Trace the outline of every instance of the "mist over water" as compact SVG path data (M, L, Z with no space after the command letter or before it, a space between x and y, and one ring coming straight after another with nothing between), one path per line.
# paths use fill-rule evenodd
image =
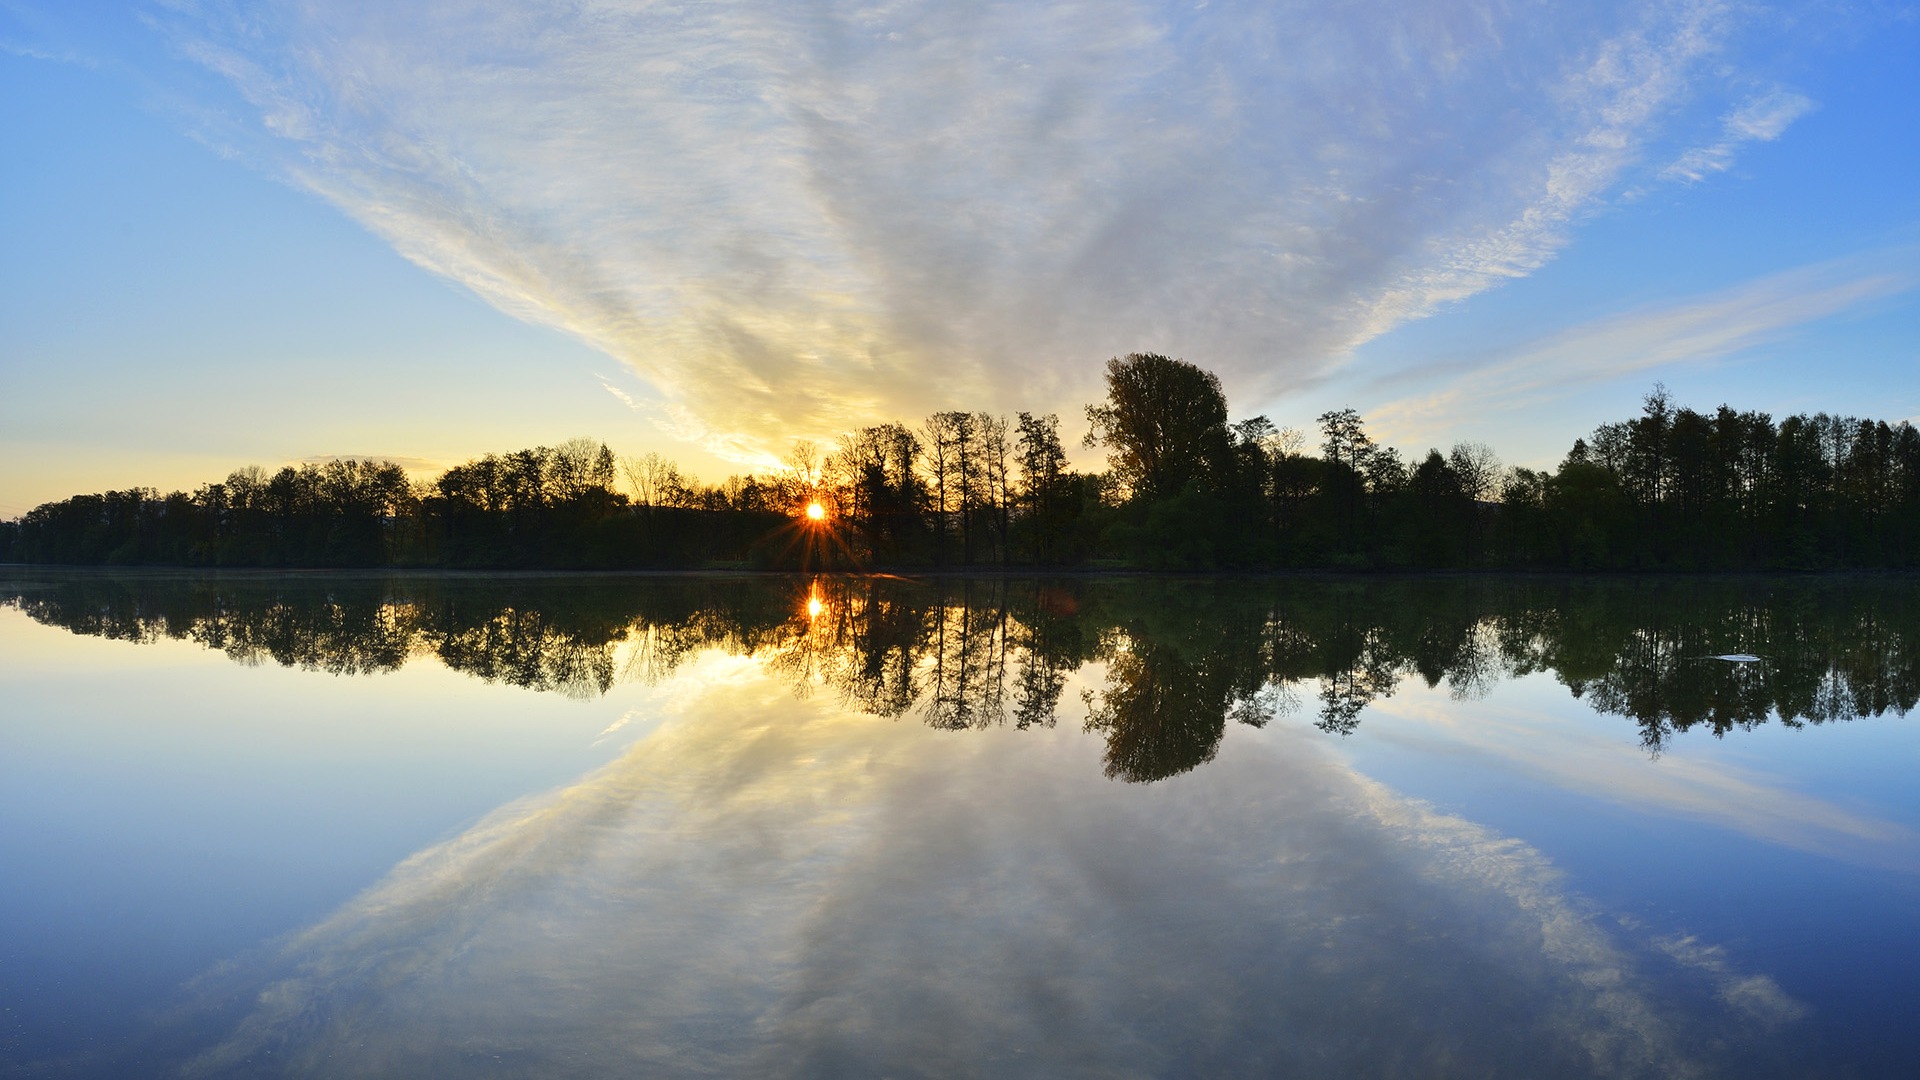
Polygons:
M1920 592L1904 581L1663 580L1654 586L1563 579L943 579L83 574L8 571L0 586L0 688L17 707L6 724L7 862L29 871L0 894L10 924L0 990L17 1008L0 1067L61 1075L847 1075L1196 1075L1571 1076L1874 1075L1920 1060L1900 1021L1920 995L1904 960L1919 941L1920 809L1901 778L1920 754L1905 721L1920 692ZM118 907L107 933L161 971L143 983L99 968L79 986L39 978L87 936L53 909L111 910L101 893L195 873ZM58 1000L91 994L130 1000L56 1025ZM255 880L267 866L301 864L303 886L274 897ZM225 897L242 896L252 931L209 931ZM150 866L115 864L115 834L150 837ZM239 821L193 816L192 803L243 793ZM29 830L61 838L60 859L19 859ZM157 946L199 932L199 949Z

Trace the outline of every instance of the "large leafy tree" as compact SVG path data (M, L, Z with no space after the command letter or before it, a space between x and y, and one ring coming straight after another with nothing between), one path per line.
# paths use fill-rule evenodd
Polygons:
M1154 500L1171 497L1220 466L1231 450L1227 404L1218 377L1194 365L1158 354L1135 353L1108 361L1106 373L1107 398L1104 404L1087 406L1086 415L1092 426L1085 444L1106 447L1113 476L1133 496Z

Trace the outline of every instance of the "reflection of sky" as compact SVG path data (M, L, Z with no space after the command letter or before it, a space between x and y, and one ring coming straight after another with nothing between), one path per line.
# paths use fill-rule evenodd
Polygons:
M0 728L0 858L27 871L1 882L0 995L63 979L10 1021L37 1038L50 1018L117 1034L171 982L205 971L131 1052L195 1060L200 1074L253 1075L271 1060L295 1074L500 1075L991 1073L1037 1075L1808 1075L1836 1045L1907 1054L1915 893L1912 796L1896 789L1915 753L1891 718L1793 732L1774 722L1721 742L1692 730L1649 761L1625 718L1598 715L1545 675L1476 686L1467 701L1409 680L1367 709L1351 738L1325 736L1297 709L1259 730L1232 724L1215 760L1167 781L1133 785L1104 779L1103 736L1079 730L1081 689L1101 691L1113 672L1090 663L1071 679L1055 729L947 732L848 712L815 668L827 654L699 652L670 672L646 630L613 651L623 681L604 699L528 693L449 672L425 652L401 671L354 679L231 661L186 641L137 646L71 634L0 609L0 694L16 708ZM115 1076L130 1061L106 1051L75 1068Z
M135 1008L218 960L321 916L422 845L449 836L518 794L559 784L607 760L620 744L590 746L604 715L558 695L507 693L426 662L378 677L336 678L267 664L243 667L195 643L165 640L137 646L38 626L16 610L0 611L0 955L0 1067L44 1038L74 1045L96 1041Z
M1810 1007L1793 1040L1807 1058L1784 1073L1814 1075L1834 1066L1832 1047L1845 1046L1860 1075L1906 1075L1912 1070L1911 1018L1920 998L1910 959L1920 952L1920 876L1914 873L1920 812L1910 780L1920 763L1909 717L1888 716L1796 729L1772 721L1716 739L1704 728L1679 734L1655 760L1635 746L1632 720L1597 713L1544 675L1503 682L1482 702L1460 702L1410 681L1392 698L1369 707L1358 734L1338 744L1342 758L1404 794L1423 798L1549 851L1573 889L1653 941L1657 949L1718 984L1721 999L1757 1007L1779 990ZM1776 983L1759 999L1739 972L1763 968Z
M266 958L203 979L205 1001L258 1000L248 1016L197 1063L213 1075L280 1061L296 1072L805 1075L927 1074L1690 1075L1713 1037L1760 1034L1800 1013L1771 980L1700 939L1631 940L1563 891L1553 866L1529 846L1408 801L1345 768L1315 733L1281 729L1228 741L1217 761L1188 776L1143 787L1103 779L1098 741L1071 729L946 733L844 713L822 695L800 700L749 661L707 655L675 679L663 723L615 762L571 786L505 807L468 832L413 856L384 881Z
M1596 716L1549 676L1539 675L1504 683L1494 699L1465 705L1409 679L1393 697L1372 704L1367 723L1391 740L1421 743L1429 760L1444 760L1444 754L1471 753L1478 768L1505 768L1540 780L1555 789L1666 817L1711 824L1774 845L1868 866L1920 872L1920 832L1910 825L1885 819L1873 810L1800 789L1783 776L1767 771L1766 755L1699 751L1709 736L1704 730L1654 759L1630 740L1627 720ZM1769 732L1743 732L1736 745L1746 748ZM1856 754L1852 773L1863 771Z

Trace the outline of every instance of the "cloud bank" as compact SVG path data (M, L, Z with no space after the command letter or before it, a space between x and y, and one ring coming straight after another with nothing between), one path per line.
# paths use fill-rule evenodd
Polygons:
M1220 371L1234 395L1268 398L1319 380L1360 342L1549 262L1584 216L1704 138L1680 180L1725 168L1740 143L1777 136L1808 104L1787 92L1728 111L1711 103L1738 75L1726 54L1736 9L1710 0L1656 0L1613 7L1447 0L1437 2L987 3L441 4L180 3L158 21L178 49L240 90L249 117L214 134L337 205L419 264L465 285L511 315L568 331L623 361L656 390L650 407L677 433L744 460L778 449L788 439L946 407L1071 408L1092 397L1103 358L1142 348L1182 355ZM1713 132L1685 130L1705 100Z

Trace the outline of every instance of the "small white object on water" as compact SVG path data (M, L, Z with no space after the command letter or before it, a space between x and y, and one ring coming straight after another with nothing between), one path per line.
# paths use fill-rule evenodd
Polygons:
M1736 654L1724 654L1712 656L1707 658L1737 663L1749 663L1758 661L1762 658L1751 654L1738 653Z

